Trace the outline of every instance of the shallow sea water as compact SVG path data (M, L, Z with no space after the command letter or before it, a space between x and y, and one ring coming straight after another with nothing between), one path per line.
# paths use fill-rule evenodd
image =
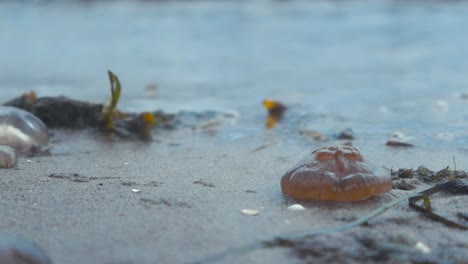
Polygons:
M43 1L2 1L0 5L0 101L5 101L30 90L35 90L39 96L65 95L73 98L101 102L108 98L109 88L106 72L109 68L120 77L124 89L119 107L125 111L163 110L171 112L209 110L238 113L240 118L235 125L229 126L220 132L221 137L230 140L264 134L263 121L265 113L261 103L264 98L278 99L291 107L283 123L272 132L302 144L297 132L303 128L316 130L330 137L346 128L352 128L358 139L383 144L391 132L400 131L411 137L416 145L429 148L464 149L468 140L468 98L468 48L468 38L464 32L468 23L468 3L461 1L259 1ZM158 85L157 97L148 96L145 86Z

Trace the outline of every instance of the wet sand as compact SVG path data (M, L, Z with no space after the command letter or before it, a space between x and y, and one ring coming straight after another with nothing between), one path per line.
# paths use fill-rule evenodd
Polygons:
M252 151L263 143L264 137L245 137L230 141L185 130L157 134L157 142L149 144L131 141L111 142L92 132L55 130L53 139L55 146L51 156L31 157L20 157L15 169L1 170L0 229L5 232L18 234L37 242L48 252L55 263L190 263L231 248L293 232L318 229L346 223L346 219L358 217L408 192L395 190L387 194L357 203L337 203L315 202L301 203L306 209L302 211L289 211L286 207L297 202L282 195L279 183L284 172L300 160L310 149L299 144L287 144L281 141L258 151ZM303 263L308 260L317 261L350 262L359 261L358 252L369 252L368 261L375 261L407 263L425 260L437 263L464 263L468 257L468 242L467 233L430 220L409 208L404 201L364 226L331 235L317 237L311 242L304 241L306 247L317 249L304 259L297 257L298 251L275 247L227 257L220 263ZM434 171L453 164L451 156L455 155L459 169L466 169L467 151L436 151L420 148L393 148L362 139L354 142L365 158L378 166L398 168L415 168L423 164ZM459 222L456 213L468 211L468 196L437 194L432 198L433 208L441 214ZM255 209L261 212L256 217L241 214L241 209ZM419 185L416 191L424 190L430 185ZM418 242L428 247L428 251L417 247ZM372 258L372 254L383 255L384 259Z

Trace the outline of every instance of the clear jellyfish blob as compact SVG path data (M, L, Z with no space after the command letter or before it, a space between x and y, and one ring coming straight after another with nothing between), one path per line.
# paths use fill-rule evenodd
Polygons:
M14 148L18 152L27 152L37 150L42 146L48 145L49 140L49 133L47 128L41 120L32 114L17 108L5 106L0 106L0 145L5 145Z

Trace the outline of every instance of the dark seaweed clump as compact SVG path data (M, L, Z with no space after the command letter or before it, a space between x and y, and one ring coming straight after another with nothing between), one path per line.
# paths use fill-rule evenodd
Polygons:
M417 170L409 169L399 169L395 171L391 170L391 174L393 182L393 188L403 190L412 190L423 183L429 184L433 184L442 182L447 181L453 179L468 179L468 175L465 171L457 170L450 170L448 167L438 171L432 171L427 168L421 165Z
M148 141L152 140L151 128L155 126L161 126L170 127L174 115L164 113L160 111L153 112L131 113L125 113L118 111L117 106L121 92L121 85L117 76L110 71L108 73L111 86L111 96L108 102L103 104L86 102L72 99L63 96L51 97L37 97L33 91L13 99L2 105L19 108L30 112L41 120L50 128L64 128L73 129L96 128L108 134L116 135L122 138L136 138Z

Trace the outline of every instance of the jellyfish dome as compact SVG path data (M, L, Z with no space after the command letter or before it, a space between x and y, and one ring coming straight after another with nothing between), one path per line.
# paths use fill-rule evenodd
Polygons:
M26 152L34 150L48 144L49 138L49 133L47 128L43 122L35 116L23 110L17 108L5 106L0 106L0 145L4 145L12 147L18 152Z
M369 168L361 154L356 148L348 146L329 146L316 149L307 157L285 173L281 180L281 187L283 193L299 200L318 200L341 201L357 201L365 199L378 194L387 192L392 189L392 183L390 175L374 175Z

